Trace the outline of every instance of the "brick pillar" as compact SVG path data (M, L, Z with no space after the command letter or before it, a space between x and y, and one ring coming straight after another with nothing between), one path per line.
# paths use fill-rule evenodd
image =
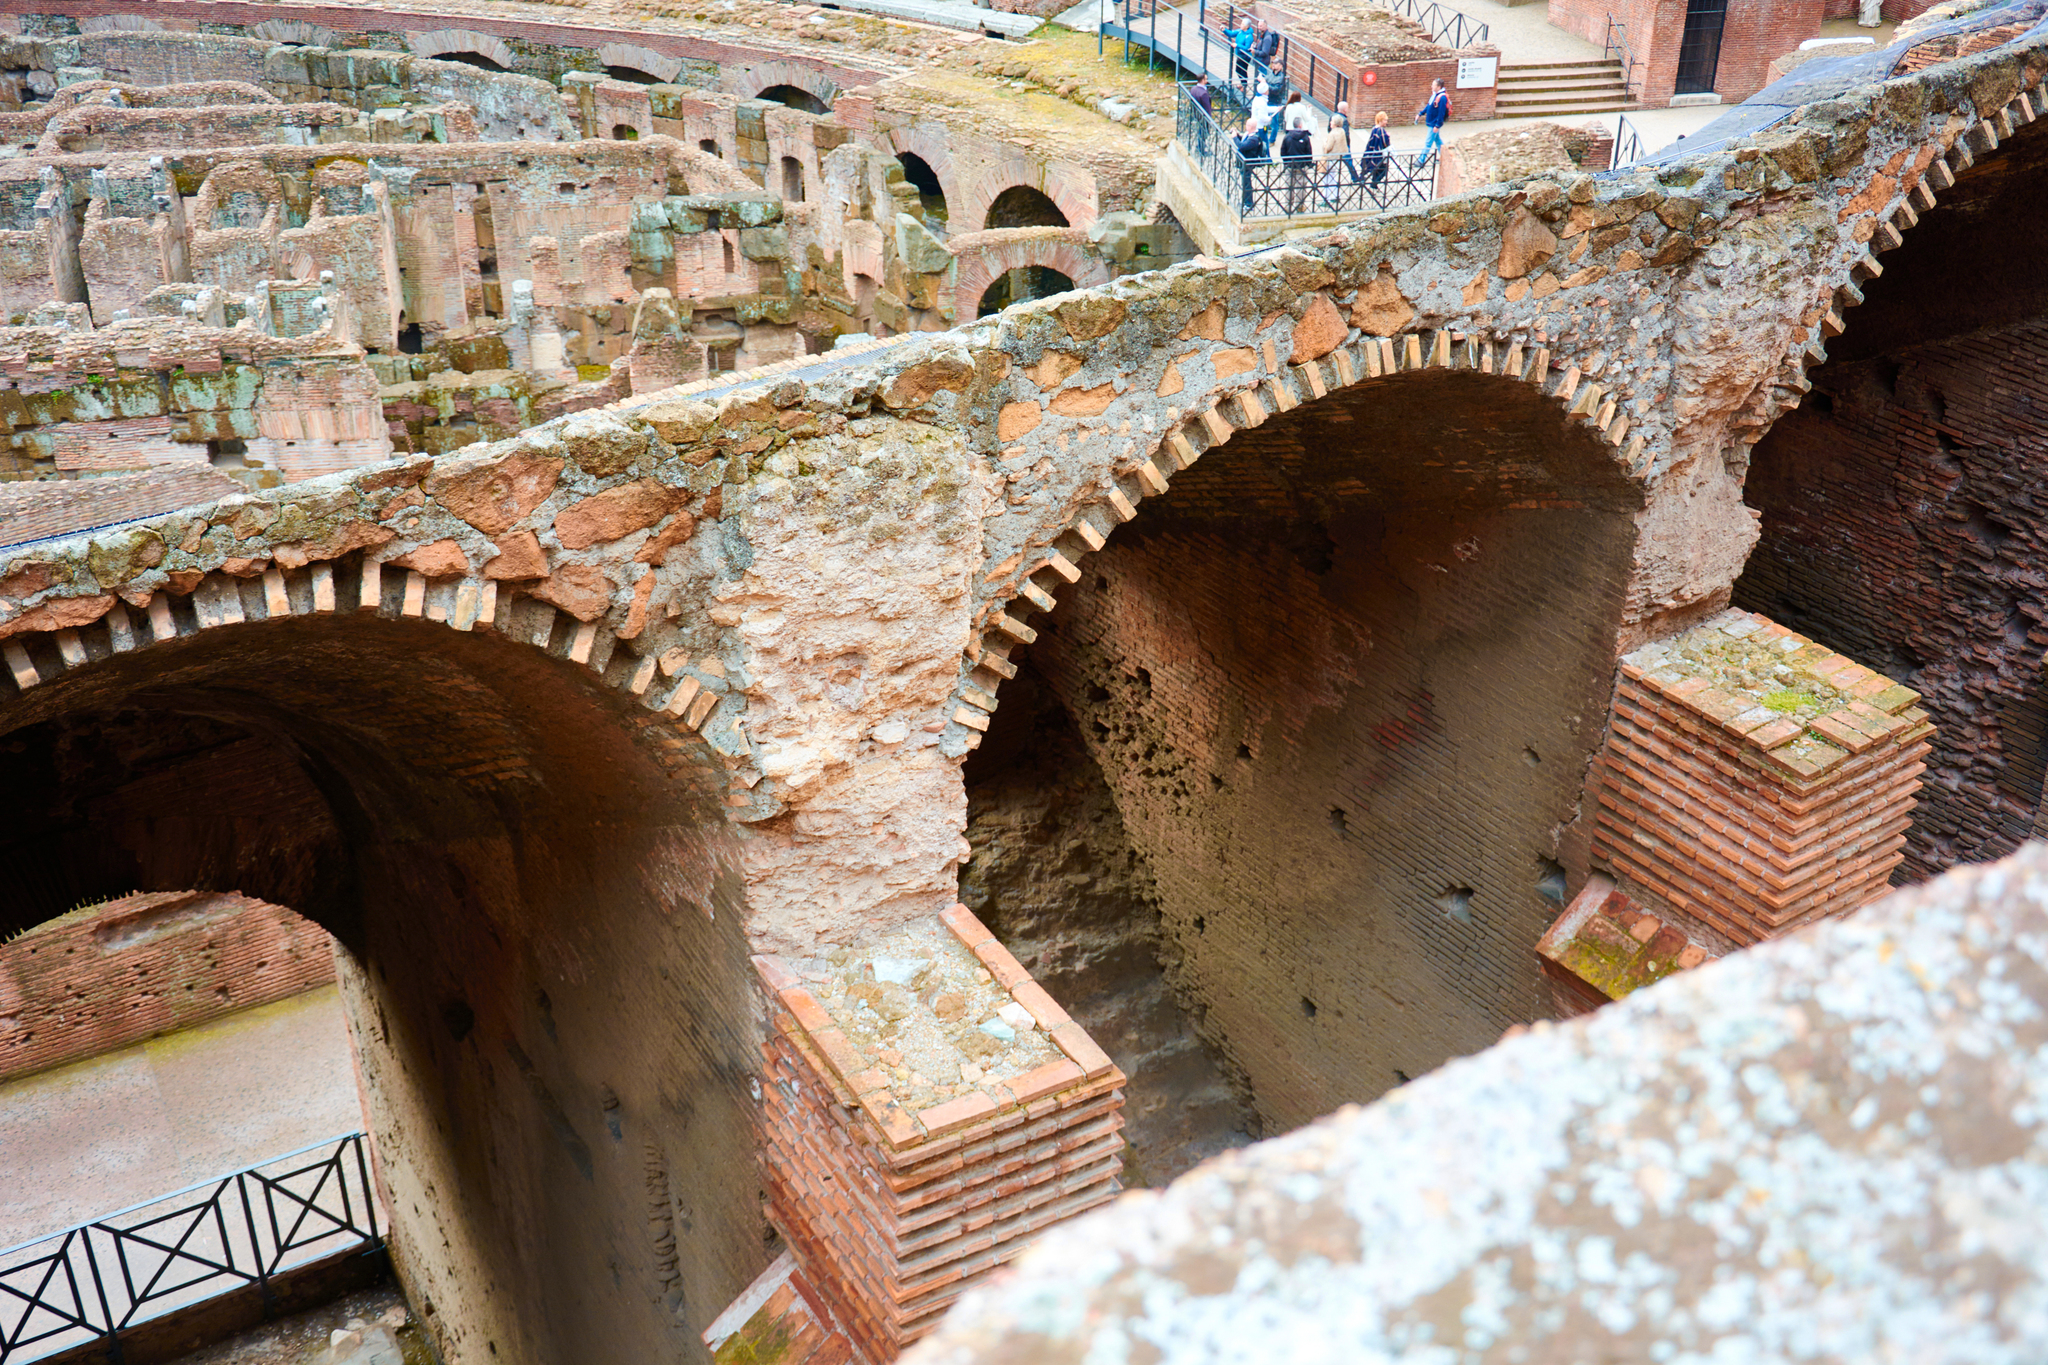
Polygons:
M1596 774L1593 861L1610 869L1623 887L1738 947L1783 933L1815 919L1847 913L1885 892L1901 857L1933 731L1916 692L1757 615L1730 610L1695 630L1639 650L1624 659L1608 742Z
M932 1327L954 1299L1011 1259L1035 1231L1109 1201L1120 1190L1123 1075L963 906L829 957L802 961L756 957L774 1014L763 1097L764 1159L771 1217L793 1251L796 1265L865 1360L882 1365Z

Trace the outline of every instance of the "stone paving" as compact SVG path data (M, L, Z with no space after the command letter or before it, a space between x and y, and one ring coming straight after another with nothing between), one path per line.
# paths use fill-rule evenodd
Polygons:
M9 1246L363 1126L337 989L327 986L142 1044L0 1085L0 1238L0 1246Z

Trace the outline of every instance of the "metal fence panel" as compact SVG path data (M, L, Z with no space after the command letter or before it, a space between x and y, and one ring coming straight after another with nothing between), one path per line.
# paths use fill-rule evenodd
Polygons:
M333 1138L0 1252L0 1363L25 1361L105 1338L115 1338L129 1326L252 1284L267 1289L272 1276L338 1252L376 1247L381 1241L363 1133Z

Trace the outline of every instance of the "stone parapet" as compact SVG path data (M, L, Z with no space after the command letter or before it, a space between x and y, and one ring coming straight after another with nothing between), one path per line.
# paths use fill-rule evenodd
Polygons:
M794 1250L799 1264L866 1360L887 1361L931 1328L955 1298L1008 1262L1040 1229L1106 1202L1120 1190L1124 1076L963 906L890 937L880 950L793 963L768 955L754 959L775 1006L763 1097L764 1153L771 1216Z
M1734 945L1751 944L1817 918L1843 914L1882 894L1902 855L1932 730L1917 693L1763 617L1730 610L1674 639L1643 647L1623 660L1608 744L1595 780L1594 861L1612 869L1623 885Z

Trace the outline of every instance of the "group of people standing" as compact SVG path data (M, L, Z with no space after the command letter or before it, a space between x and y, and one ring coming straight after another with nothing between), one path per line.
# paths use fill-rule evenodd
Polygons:
M1312 183L1325 206L1335 212L1344 186L1338 168L1349 174L1351 185L1383 186L1391 164L1389 116L1385 110L1377 112L1364 149L1354 160L1349 102L1339 100L1326 128L1318 129L1316 112L1299 93L1286 91L1284 70L1253 76L1245 132L1235 140L1243 168L1243 210L1249 213L1253 206L1252 166L1277 160L1287 168L1287 213L1301 213ZM1239 83L1249 76L1253 58L1267 71L1262 43L1268 56L1278 48L1278 36L1256 19L1242 28L1225 30L1235 48ZM1420 173L1442 146L1442 128L1451 115L1451 100L1440 78L1414 119L1429 131L1415 168ZM1190 97L1213 119L1212 94L1204 75L1189 90Z

